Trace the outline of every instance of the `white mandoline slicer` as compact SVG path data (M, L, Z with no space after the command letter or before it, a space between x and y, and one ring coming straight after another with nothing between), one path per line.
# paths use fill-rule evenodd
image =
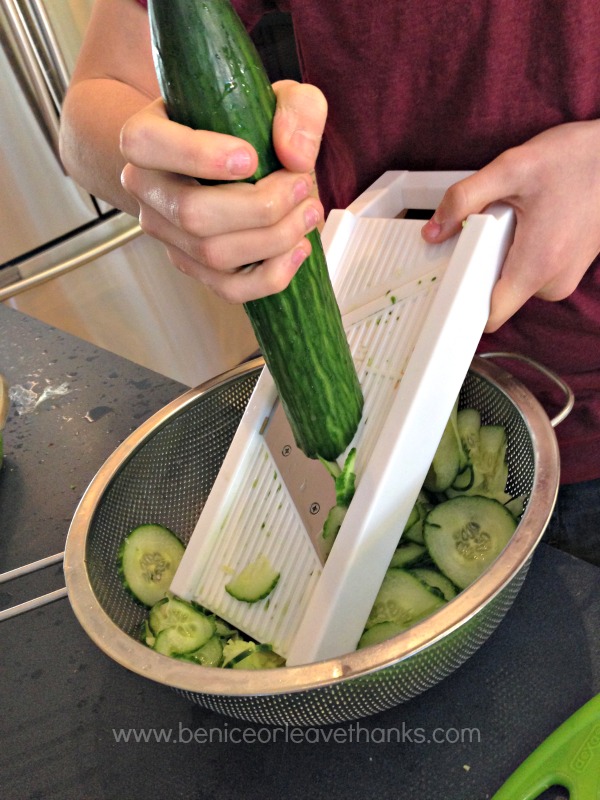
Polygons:
M405 524L426 475L488 317L491 293L513 233L513 213L507 206L491 206L485 213L470 216L459 235L440 245L425 244L420 232L424 221L402 218L404 209L436 209L447 187L469 173L429 173L387 172L345 210L331 211L322 237L332 280L365 399L363 418L351 446L357 446L356 492L325 564L318 546L321 527L335 499L333 481L320 462L306 458L297 448L278 403L274 383L267 369L263 370L171 586L173 593L201 604L260 642L268 642L292 666L341 655L354 650ZM233 575L263 555L281 576L270 596L254 604L231 598L224 588Z

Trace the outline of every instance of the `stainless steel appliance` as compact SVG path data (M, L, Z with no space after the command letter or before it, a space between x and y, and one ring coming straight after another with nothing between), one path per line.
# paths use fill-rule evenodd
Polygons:
M110 207L79 188L63 171L58 155L58 132L61 105L94 0L0 0L0 300L19 310L188 385L196 385L236 365L256 350L256 342L242 308L228 305L171 266L162 245L141 233L137 220Z

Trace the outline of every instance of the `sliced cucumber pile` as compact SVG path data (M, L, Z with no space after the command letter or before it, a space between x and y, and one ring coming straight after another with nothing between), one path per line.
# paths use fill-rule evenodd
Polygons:
M527 500L526 496L512 497L505 491L508 474L506 458L507 436L501 425L483 425L478 411L455 406L426 479L395 550L358 645L360 649L383 642L433 614L471 584L490 566L512 537ZM139 635L145 644L162 654L205 666L238 669L266 669L284 666L286 661L267 644L251 641L222 619L169 593L169 587L185 547L174 533L160 525L141 525L128 535L119 550L119 567L125 588L150 610ZM264 556L260 556L231 578L225 591L242 602L255 603L269 596L281 577ZM351 451L342 469L329 462L325 462L336 484L336 501L322 534L332 545L355 490L355 451Z
M140 630L140 639L146 645L161 654L205 666L244 669L265 669L281 666L285 661L268 646L248 640L238 631L223 620L196 605L174 596L169 588L184 551L184 544L171 530L159 524L146 524L136 527L123 541L118 552L118 566L124 588L141 604L149 608ZM279 576L264 558L252 563L231 580L228 589L231 594L247 602L254 602L267 596L277 583Z
M174 596L170 595L163 598L150 608L147 619L141 624L140 637L143 643L159 653L204 666L243 669L266 669L281 666L286 662L268 646L248 640L222 620L197 606Z
M506 459L507 439L503 426L482 424L480 412L470 408L458 410L455 404L424 484L403 531L400 543L394 553L359 644L359 648L385 641L433 613L481 576L505 547L515 530L526 503L526 496L512 497L506 491L508 468Z

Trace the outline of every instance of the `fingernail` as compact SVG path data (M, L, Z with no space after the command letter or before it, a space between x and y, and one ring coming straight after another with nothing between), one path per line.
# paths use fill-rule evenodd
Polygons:
M432 217L425 225L423 229L426 234L428 238L433 239L437 238L440 234L443 226Z
M292 263L294 267L298 267L304 262L307 257L307 254L304 249L298 248L293 251L291 258Z
M246 149L239 149L229 154L226 161L226 168L232 175L243 176L247 175L251 164L251 155Z
M298 203L307 197L309 193L310 189L306 181L301 179L294 184L293 191L293 196L296 203Z
M305 223L307 231L314 229L319 223L320 217L318 210L314 206L309 206L306 210L304 216Z

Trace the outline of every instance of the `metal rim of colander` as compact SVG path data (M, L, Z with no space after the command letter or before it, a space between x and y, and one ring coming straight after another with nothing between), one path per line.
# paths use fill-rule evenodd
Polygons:
M534 451L534 472L531 496L519 525L506 548L479 579L436 613L392 639L336 658L306 665L259 671L217 669L184 662L158 654L119 628L102 607L95 595L89 579L86 563L86 540L98 505L121 468L152 436L205 394L263 366L262 358L250 361L180 396L148 419L117 448L96 474L78 505L68 533L64 561L65 577L70 603L77 618L88 635L111 659L133 672L160 683L185 692L232 697L285 695L325 688L340 682L366 676L394 666L448 636L476 615L505 588L527 563L543 534L555 503L559 481L559 457L557 441L546 413L534 396L516 379L497 366L476 356L470 370L488 381L511 401L525 421Z

